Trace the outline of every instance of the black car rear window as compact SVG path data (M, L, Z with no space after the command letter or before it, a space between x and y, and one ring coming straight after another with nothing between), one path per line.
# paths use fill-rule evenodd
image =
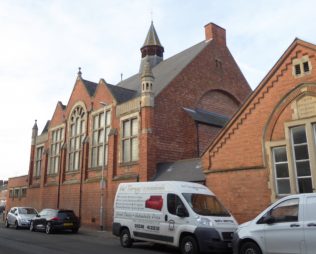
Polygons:
M58 217L62 219L71 218L71 219L75 217L74 213L71 211L59 211L58 213Z

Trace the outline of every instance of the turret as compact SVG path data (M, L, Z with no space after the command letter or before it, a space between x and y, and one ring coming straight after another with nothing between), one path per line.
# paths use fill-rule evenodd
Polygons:
M36 137L38 136L38 130L37 121L36 119L33 127L32 130L32 145L35 145L36 141Z
M154 90L153 92L154 86L154 78L151 67L150 63L147 60L144 64L144 66L141 75L141 106L144 107L153 107L154 105Z
M151 68L155 67L157 65L162 61L163 61L163 55L164 49L161 44L159 40L158 36L154 27L153 22L151 22L151 25L144 43L141 49L142 56L140 68L140 73L144 72L143 71L144 66L147 61L150 63Z

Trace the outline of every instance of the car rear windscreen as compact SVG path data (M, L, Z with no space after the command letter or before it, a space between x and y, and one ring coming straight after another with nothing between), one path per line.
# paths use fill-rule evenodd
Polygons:
M71 219L75 218L75 216L73 212L71 211L59 211L58 213L58 217L61 219L67 219L67 218Z

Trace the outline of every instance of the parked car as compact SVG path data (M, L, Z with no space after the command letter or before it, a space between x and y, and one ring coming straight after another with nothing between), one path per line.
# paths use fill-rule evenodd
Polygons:
M7 228L11 226L12 225L14 225L16 229L24 227L28 228L30 226L30 222L33 217L37 215L37 210L31 207L12 207L7 214L6 217L5 221L5 225Z
M233 246L234 254L246 254L250 253L255 254L270 254L285 253L290 254L294 253L307 254L315 254L316 248L316 193L312 193L306 194L291 195L283 198L271 205L253 220L240 225L234 235L233 242Z
M49 234L55 231L70 230L74 233L77 233L80 227L80 223L79 219L72 210L65 210L47 209L43 209L39 214L32 218L31 222L30 223L30 231L44 230L47 234Z

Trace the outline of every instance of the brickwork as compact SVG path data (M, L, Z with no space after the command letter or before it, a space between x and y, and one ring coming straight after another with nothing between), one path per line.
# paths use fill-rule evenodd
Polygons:
M261 190L265 189L268 179L267 171L264 169L248 169L250 170L233 171L229 173L221 173L223 172L213 173L208 175L206 185L216 194L227 209L231 211L238 223L242 223L253 218L263 210L270 202L270 193L266 191L261 193Z
M200 109L205 109L205 110L217 113L230 117L234 114L239 107L241 103L237 101L233 96L232 98L232 94L222 90L211 90L207 92L200 98L200 99L196 107Z
M155 110L155 123L157 134L157 147L158 162L171 161L195 157L199 154L198 153L196 144L197 140L196 132L192 132L195 128L194 123L190 117L183 111L183 107L192 108L203 106L203 109L211 111L214 110L218 111L222 110L226 113L231 114L245 99L251 91L246 81L230 53L228 49L215 41L211 41L209 45L173 80L169 86L162 91L156 99ZM214 104L205 102L208 97L212 94L212 90L214 94L213 98L218 98ZM216 60L221 60L221 66L216 66ZM218 103L223 99L226 103Z
M239 222L243 222L252 218L278 196L272 193L273 185L273 172L271 168L271 157L268 156L269 152L266 147L266 141L281 141L285 144L287 138L285 132L286 124L292 121L293 110L290 105L297 97L305 93L305 90L315 90L315 86L311 85L304 89L303 84L315 84L316 80L316 76L314 72L298 78L293 75L292 66L292 59L299 59L303 56L308 56L311 62L311 66L316 66L315 57L315 46L296 39L290 47L237 113L222 132L217 137L207 150L202 157L203 165L206 170L207 176L207 183L215 193L217 193L227 206L237 218Z
M199 124L197 125L198 133L198 138L199 138L198 142L199 156L203 154L204 152L209 146L215 138L218 133L220 132L221 128L218 128L211 126L203 124Z
M38 179L33 176L36 144L31 147L31 154L28 180L25 184L28 188L25 203L39 209L48 207L73 209L81 219L82 224L97 228L104 223L107 229L111 227L113 215L113 203L117 187L120 182L136 181L148 181L155 175L156 165L160 162L167 162L195 157L213 140L218 132L218 127L200 126L197 132L195 121L184 111L182 107L193 108L199 108L231 116L246 98L251 90L226 46L225 36L225 30L213 24L208 24L206 28L206 41L207 45L155 98L154 104L147 100L145 105L137 104L130 113L127 107L122 110L103 79L97 84L93 95L89 94L87 87L91 87L91 83L87 85L80 74L77 79L67 105L58 104L52 117L46 139L41 141L44 146L41 174ZM108 159L106 166L91 167L91 149L93 137L93 113L102 112L104 106L100 102L106 103L106 108L111 111L111 128L108 140ZM84 136L80 143L80 155L79 168L69 172L69 153L71 146L76 147L69 142L71 116L77 106L81 106L83 110L82 119L84 119ZM122 121L132 117L138 119L138 136L139 161L122 162L122 137L123 133ZM50 175L46 174L49 162L52 136L52 130L57 127L63 127L65 135L61 151L58 172ZM103 192L104 222L100 221L100 208L102 191ZM99 188L102 172L106 183L103 189ZM10 179L12 186L17 185L17 181ZM116 111L119 106L122 111ZM200 147L198 141L202 141Z
M28 204L28 198L24 197L14 197L14 189L19 189L19 191L21 187L27 187L28 178L27 174L26 176L23 176L11 178L10 179L8 182L7 191L8 189L6 200L6 208L7 212L12 206L23 206ZM11 191L11 195L10 197L10 193Z

